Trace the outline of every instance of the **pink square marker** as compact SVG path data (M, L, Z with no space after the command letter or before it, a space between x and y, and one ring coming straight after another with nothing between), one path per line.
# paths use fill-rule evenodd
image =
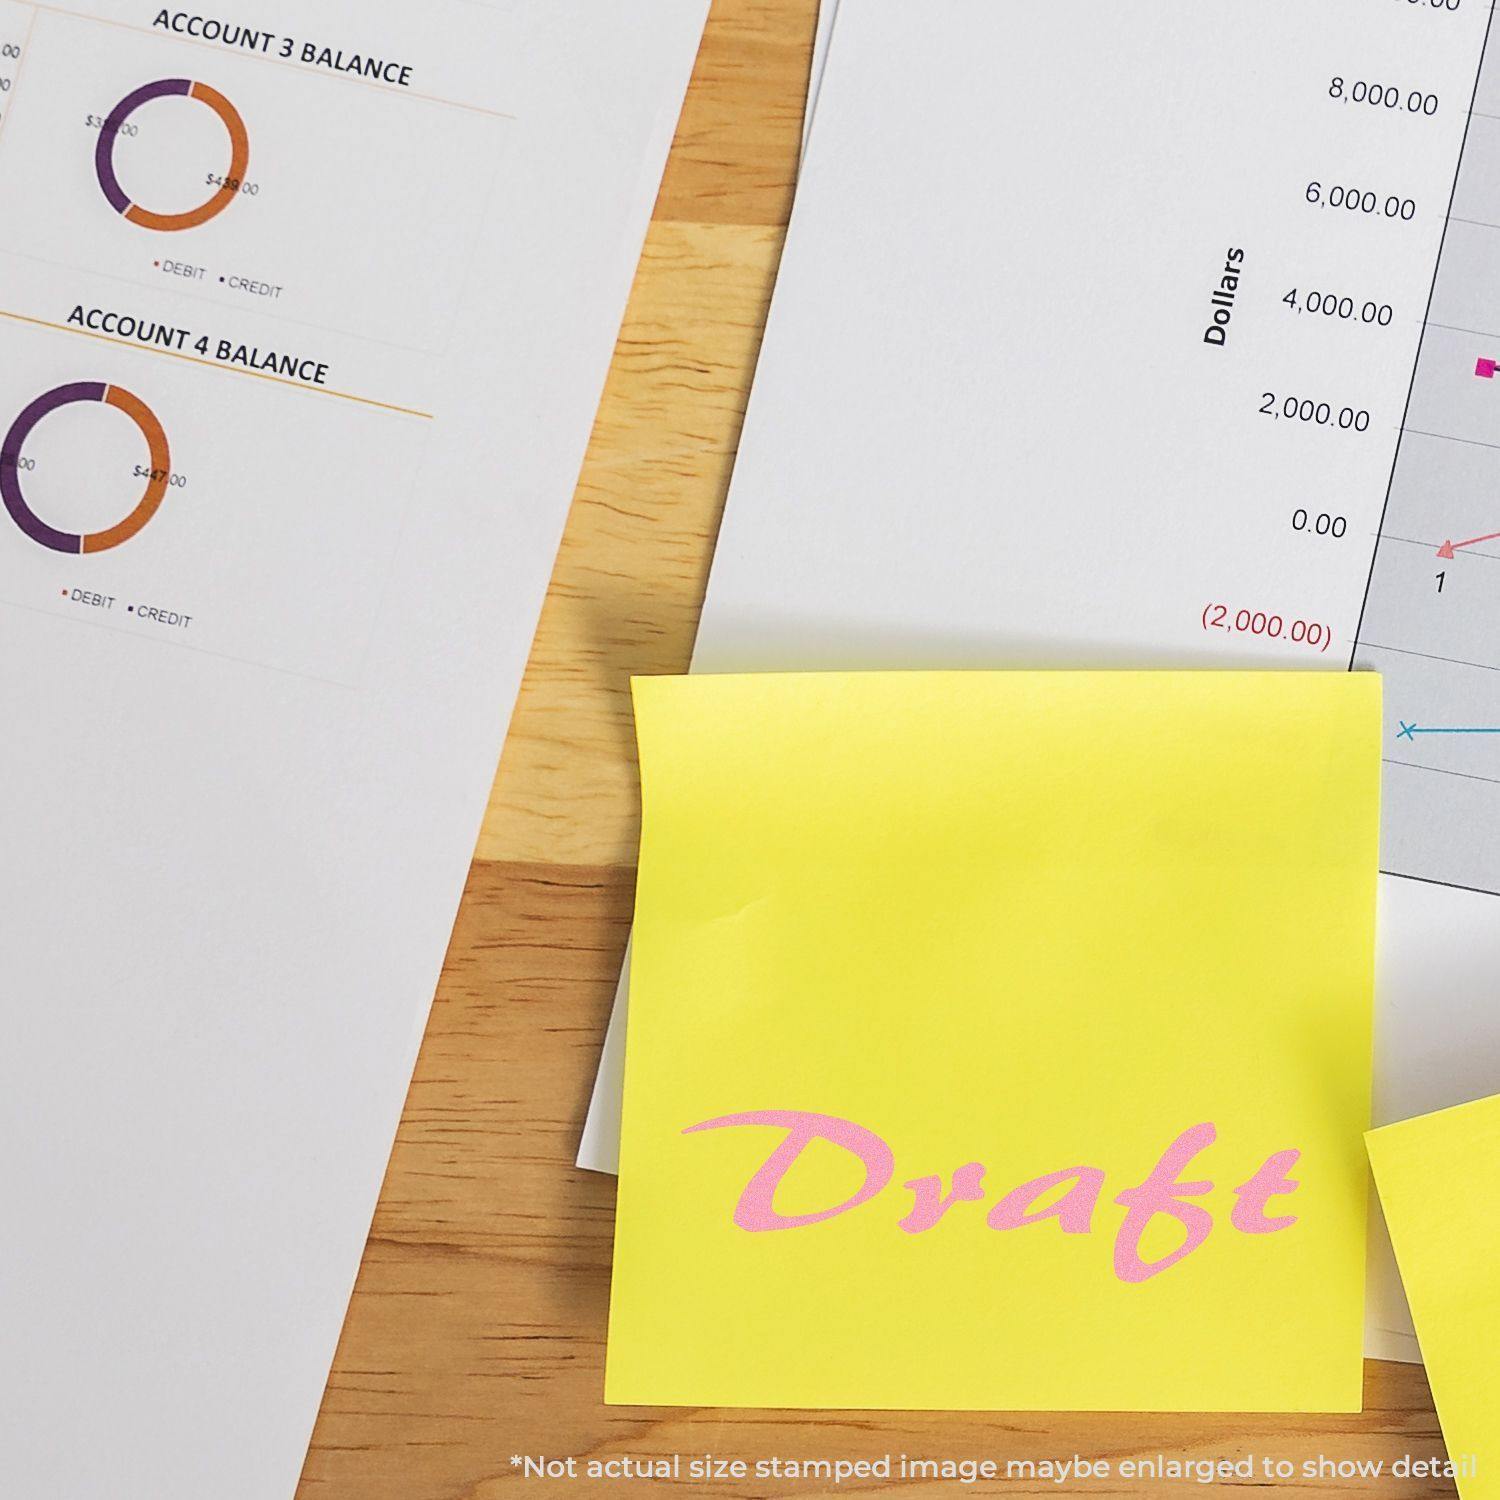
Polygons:
M1481 358L1476 363L1475 373L1478 378L1493 379L1497 371L1497 361L1493 359Z

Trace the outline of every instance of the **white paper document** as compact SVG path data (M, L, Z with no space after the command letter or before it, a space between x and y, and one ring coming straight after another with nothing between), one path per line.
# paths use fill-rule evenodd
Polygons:
M7 1025L0 1061L0 1455L0 1493L74 1500L273 1500L295 1489L524 664L705 18L707 0L624 7L601 0L259 0L212 14L123 0L46 5L0 0L0 985Z
M694 670L1214 665L1381 670L1388 709L1377 1121L1500 1090L1500 899L1500 614L1500 321L1500 47L1486 52L1488 6L1338 1L1294 12L1209 0L1144 7L1063 3L1020 10L976 0L867 0L840 13L703 615ZM617 1036L597 1090L584 1164L609 1168L619 1093ZM1395 1282L1376 1276L1371 1353L1416 1357Z
M803 136L803 152L805 153L810 140L815 115L817 99L820 90L838 7L838 0L820 0L810 69L808 93L804 113Z

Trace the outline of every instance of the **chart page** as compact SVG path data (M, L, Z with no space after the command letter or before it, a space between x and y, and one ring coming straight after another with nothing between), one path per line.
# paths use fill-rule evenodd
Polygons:
M1389 873L1493 894L1500 888L1500 656L1488 645L1500 572L1500 297L1489 269L1500 250L1500 58L1483 67L1491 10L1470 0L1350 0L1318 6L1056 6L1024 16L954 0L932 36L876 0L828 64L829 143L811 150L703 623L699 668L757 662L767 647L810 661L890 648L917 663L949 661L974 640L1019 662L1377 667L1388 681L1385 867ZM907 40L947 81L921 122L875 115L870 100L900 86Z
M515 118L478 78L419 69L420 50L377 52L331 42L316 21L277 27L123 5L79 13L0 0L0 225L0 310L7 356L0 368L0 486L14 544L0 550L0 599L154 640L347 683L357 676L397 537L415 492L443 359L482 216L513 141ZM480 9L458 6L444 22L476 47L486 23Z

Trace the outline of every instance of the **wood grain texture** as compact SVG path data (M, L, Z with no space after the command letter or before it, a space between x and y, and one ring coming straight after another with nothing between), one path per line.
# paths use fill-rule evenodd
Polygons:
M637 813L628 688L631 673L680 671L686 666L794 185L815 0L716 0L619 345L299 1494L302 1500L497 1500L504 1496L644 1493L650 1486L524 1479L511 1455L650 1457L675 1453L787 1458L1148 1456L1385 1459L1443 1452L1424 1377L1415 1367L1369 1364L1362 1416L1265 1418L799 1414L605 1408L601 1396L615 1184L571 1165L629 923ZM953 1483L750 1482L670 1485L668 1493L754 1497L848 1493L955 1494ZM1320 1481L1278 1483L1280 1495L1448 1495L1446 1481ZM1105 1482L1079 1488L1090 1495L1192 1495L1197 1485ZM981 1493L1058 1494L1055 1483L958 1487Z
M576 863L633 863L638 815L629 679L633 674L680 673L688 665L709 565L781 244L779 228L659 222L652 227L561 550L477 851L479 859L549 860Z

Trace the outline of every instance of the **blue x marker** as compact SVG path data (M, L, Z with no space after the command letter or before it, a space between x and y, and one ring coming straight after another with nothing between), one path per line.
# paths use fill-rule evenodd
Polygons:
M1500 727L1424 727L1400 720L1400 729L1397 738L1414 741L1418 735L1500 735Z

